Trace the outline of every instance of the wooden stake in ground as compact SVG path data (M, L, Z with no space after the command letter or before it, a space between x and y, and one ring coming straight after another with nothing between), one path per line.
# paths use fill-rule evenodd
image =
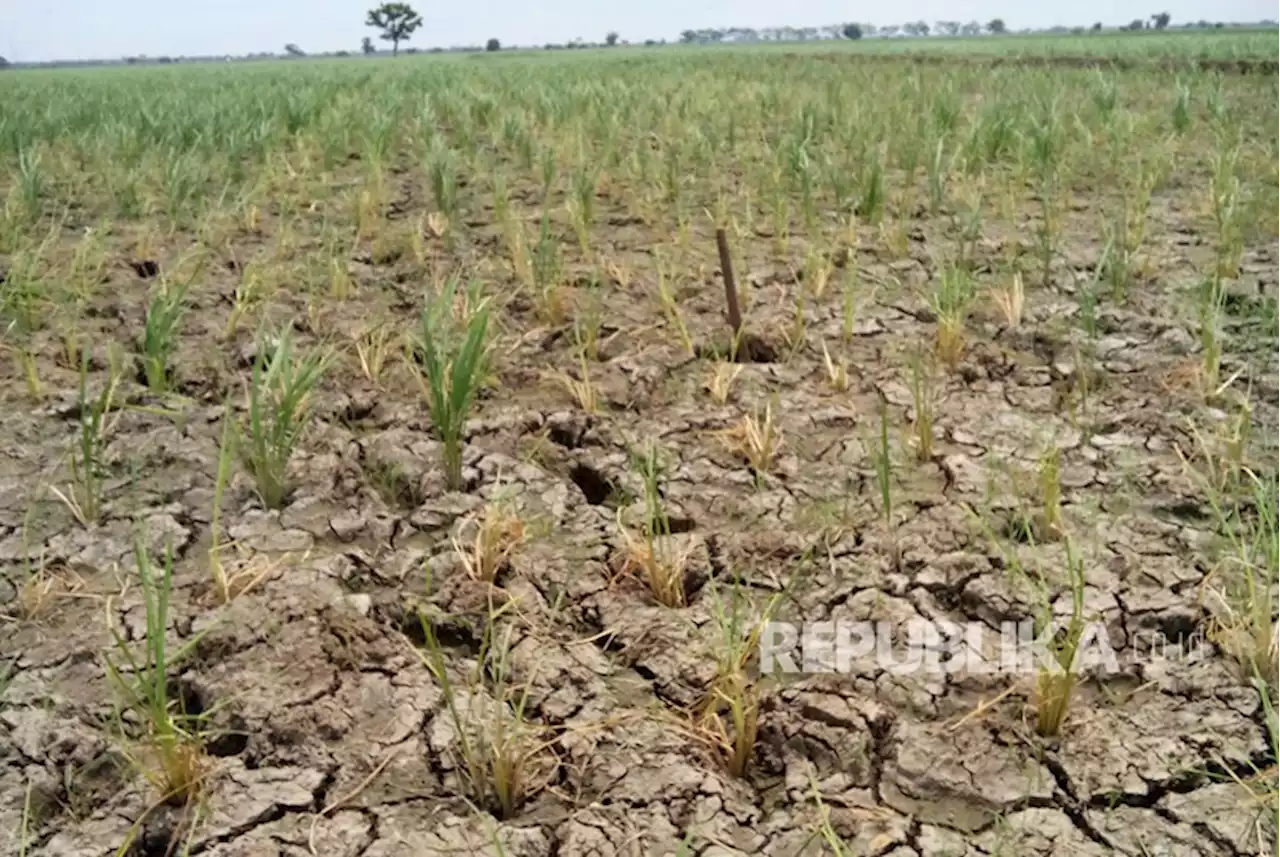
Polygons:
M738 295L728 245L726 232L723 227L717 227L716 232L716 239L719 255L720 264L725 290L729 322L732 329L735 342L737 342L741 334L742 322L738 301Z

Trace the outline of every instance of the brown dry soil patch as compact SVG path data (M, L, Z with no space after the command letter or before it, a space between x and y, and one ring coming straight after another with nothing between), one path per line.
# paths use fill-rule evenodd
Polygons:
M837 290L806 304L807 341L789 350L780 337L792 322L797 269L772 259L767 236L735 241L749 324L778 347L776 362L746 364L726 405L706 396L709 361L689 358L656 307L650 252L662 232L607 202L602 242L637 273L605 288L603 349L592 370L603 400L599 414L582 414L544 371L575 368L571 334L515 300L502 310L494 387L484 392L466 432L465 492L445 492L436 441L415 384L396 366L378 390L347 359L325 379L314 425L292 463L296 488L282 512L265 511L242 473L224 498L224 526L245 556L278 560L267 580L223 609L210 603L206 551L224 396L239 404L252 335L221 339L236 282L232 265L210 269L193 288L177 368L183 418L136 408L119 413L106 453L112 470L103 522L84 530L43 487L60 483L76 422L74 393L57 393L36 408L20 399L17 375L3 379L12 401L0 414L0 603L13 605L27 557L41 556L63 586L43 616L0 624L0 852L16 854L27 808L28 855L112 855L134 836L133 855L163 855L185 826L125 763L102 657L111 642L108 619L132 641L145 629L132 552L134 531L177 556L169 633L174 643L204 634L173 682L191 710L208 713L214 769L188 853L222 857L489 854L534 857L677 853L794 855L822 853L815 792L848 853L900 857L959 855L1238 855L1258 853L1275 828L1232 778L1274 765L1257 694L1212 645L1198 661L1143 662L1146 646L1187 641L1206 627L1198 592L1211 566L1212 515L1177 452L1195 447L1188 426L1207 409L1182 380L1198 346L1178 308L1212 253L1174 202L1175 188L1153 202L1150 272L1123 305L1099 307L1099 383L1091 412L1073 418L1064 403L1072 384L1077 284L1097 260L1093 211L1075 211L1050 287L1029 288L1026 325L1008 330L987 307L977 313L960 367L940 380L933 460L915 464L901 451L913 410L901 353L935 336L923 289L936 273L930 249L949 241L947 219L918 220L907 256L889 259L869 236L857 253L866 299L852 341L848 392L826 389L819 338L836 341L841 325ZM1025 685L966 718L1011 687L1008 675L918 676L860 663L847 675L802 675L767 685L755 757L743 778L729 777L718 755L679 724L714 676L713 594L735 582L758 606L790 583L780 619L942 619L998 625L1034 609L983 530L1022 503L1007 474L1031 472L1048 442L1061 449L1064 514L1084 558L1089 608L1104 622L1122 669L1087 679L1060 739L1040 740L1029 726ZM527 713L549 736L533 795L506 821L464 801L443 690L419 657L415 608L432 616L454 669L473 667L489 601L515 602L495 624L509 639L514 680L529 687ZM642 489L627 452L652 437L669 457L664 500L695 550L691 605L668 610L616 574L617 509L633 510ZM407 258L378 264L360 253L349 262L358 297L308 313L300 295L281 292L265 308L272 319L294 318L301 342L344 341L377 315L410 326L424 279ZM491 592L466 578L449 542L456 523L496 495L513 496L531 530ZM699 344L724 337L714 241L695 230L684 274L686 319ZM107 339L128 343L139 328L145 289L122 253L92 319L99 369ZM717 436L773 396L784 443L775 469L757 480ZM1258 434L1275 429L1276 374L1269 357L1248 348L1248 319L1231 317L1225 371L1251 387ZM901 558L895 563L879 520L873 458L880 399L889 403ZM497 230L477 219L454 250L428 235L434 257L479 268L500 252ZM1274 246L1248 247L1234 291L1244 303L1276 292ZM40 364L49 390L75 391L75 378L46 342ZM1025 547L1027 564L1062 569L1062 544ZM400 225L424 206L421 189L401 176ZM1029 231L984 238L978 254L994 259ZM386 490L387 462L400 466L399 490ZM496 262L487 274L499 289L512 282ZM184 247L175 242L157 264L173 265ZM127 387L130 402L154 404L139 387ZM242 260L260 238L237 237Z

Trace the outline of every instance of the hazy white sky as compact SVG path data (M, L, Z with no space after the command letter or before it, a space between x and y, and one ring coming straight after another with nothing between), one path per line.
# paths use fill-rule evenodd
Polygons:
M1278 17L1276 0L1079 0L1073 3L1051 3L1040 0L899 0L895 3L852 3L835 0L693 0L644 0L632 4L597 0L469 0L430 3L410 0L425 21L409 44L418 47L482 44L491 36L511 45L582 40L602 41L606 32L616 29L624 40L675 39L681 30L715 27L817 26L855 20L879 25L918 20L986 20L1001 16L1011 29L1058 25L1120 24L1164 10L1171 14L1175 23L1190 20L1253 21ZM84 58L114 58L130 55L209 55L275 51L292 41L308 51L357 50L363 35L375 33L362 25L372 0L189 0L0 0L0 55L14 61Z

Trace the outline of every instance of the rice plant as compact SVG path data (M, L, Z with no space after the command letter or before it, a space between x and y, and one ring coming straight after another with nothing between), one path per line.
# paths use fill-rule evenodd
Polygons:
M281 509L290 494L291 486L287 470L293 455L310 422L312 398L316 388L331 363L331 354L318 350L300 355L295 353L291 331L286 327L273 337L261 336L247 391L247 415L236 444L244 465L254 480L261 502L269 509Z
M893 466L890 447L887 403L882 397L879 406L879 429L878 442L873 453L873 458L880 503L880 512L890 546L891 555L895 568L900 562L900 558L893 499Z
M52 606L61 587L60 577L49 561L46 548L42 546L37 552L29 542L32 521L35 510L34 506L28 510L23 522L20 582L16 581L17 595L11 611L20 619L27 621L37 621L45 617Z
M1054 444L1040 457L1039 468L1039 482L1041 502L1040 521L1042 525L1041 538L1047 541L1061 538L1064 533L1061 508L1060 463L1061 452L1058 446Z
M1224 335L1223 322L1225 299L1225 291L1221 280L1215 276L1206 280L1201 287L1197 309L1198 313L1201 350L1200 383L1205 399L1211 401L1220 395L1231 382L1223 383L1221 368Z
M481 582L493 583L512 553L526 539L526 525L510 502L496 500L486 505L481 514L463 522L461 531L473 531L469 538L452 537L453 549L470 577Z
M933 438L935 403L935 384L932 366L921 353L916 353L910 358L911 380L911 387L914 415L913 425L915 429L916 441L915 447L917 460L925 462L933 459Z
M736 426L724 432L723 437L728 448L747 462L758 479L771 470L777 455L783 444L783 439L777 424L773 402L768 402L763 409L744 416Z
M272 560L260 556L247 559L226 556L225 550L237 547L234 543L224 542L221 524L223 499L232 476L237 453L236 446L238 441L232 409L224 405L223 426L219 448L210 521L210 546L207 554L211 579L213 600L224 605L253 589L269 576L288 556Z
M584 336L580 328L575 323L575 332L577 340L578 373L579 377L575 377L566 372L560 371L552 373L552 377L567 391L584 413L593 414L598 412L600 404L597 390L592 381L591 372L588 360L588 349L594 340Z
M822 344L823 356L823 363L825 370L827 383L833 392L842 393L848 390L850 383L847 360L842 357L838 360L833 359L824 340Z
M109 350L108 376L96 398L91 397L88 390L90 357L87 351L82 353L79 381L78 402L79 421L76 442L70 453L71 482L65 491L55 487L50 490L67 506L81 526L88 527L97 523L102 511L104 488L108 472L105 454L112 413L123 374L122 362L117 350L113 348Z
M142 349L144 375L147 385L153 392L164 393L171 389L171 361L181 321L186 310L185 301L189 280L178 286L163 285L152 293L146 312Z
M389 365L390 356L395 352L395 333L386 322L373 324L361 330L354 341L354 350L362 373L375 387L382 387L385 372Z
M727 599L722 596L718 586L711 584L706 588L714 635L713 642L716 670L710 687L695 711L695 730L717 750L730 776L743 777L754 755L759 733L759 721L763 692L761 677L750 674L750 661L759 652L761 636L790 589L789 585L773 595L757 613L752 611L742 588L736 584L731 585Z
M617 525L623 541L619 573L642 580L658 603L670 607L684 607L687 603L687 570L696 545L692 541L682 543L672 538L670 523L663 501L661 483L666 470L666 464L657 445L651 442L641 450L632 452L630 456L631 466L641 478L643 485L644 516L638 536L624 524L622 508L617 512Z
M513 680L510 660L511 626L505 627L500 636L495 626L506 607L489 607L475 668L467 673L460 684L452 675L430 616L419 614L426 651L415 650L442 690L451 728L447 758L456 772L469 800L500 819L511 819L530 796L546 785L547 765L543 763L550 749L547 731L531 721L527 712L529 684L517 685Z
M966 322L976 293L970 274L959 266L947 265L941 271L931 299L931 307L937 319L936 350L938 357L954 370L964 351Z
M710 372L705 387L713 402L722 406L726 404L732 396L735 383L745 368L740 364L717 360L712 363Z
M1246 680L1260 677L1271 686L1274 696L1277 673L1280 669L1280 646L1274 609L1278 587L1276 576L1280 561L1280 529L1277 525L1277 482L1274 474L1256 474L1248 472L1250 495L1232 511L1219 500L1213 502L1220 529L1226 536L1228 546L1219 569L1208 583L1213 615L1211 635L1227 654L1237 661ZM1249 512L1246 503L1254 507Z
M140 646L128 638L127 633L109 620L114 646L104 657L109 681L117 696L117 722L123 732L125 712L132 712L141 723L142 733L127 755L165 802L184 806L198 799L207 784L210 767L199 733L199 718L182 710L181 699L173 694L175 669L192 654L203 634L195 634L174 650L168 644L169 604L172 587L172 551L167 549L162 567L156 570L139 534L134 552L145 611L145 636Z
M461 318L455 318L454 311L457 296L457 279L450 279L436 296L429 298L420 315L420 333L415 345L430 417L443 445L443 465L448 486L454 490L462 489L462 440L465 423L486 370L489 309L486 301L464 300Z
M1079 680L1079 674L1077 658L1086 628L1084 608L1085 577L1082 557L1078 555L1071 541L1066 540L1065 567L1071 598L1071 613L1065 627L1050 638L1047 661L1040 664L1035 683L1034 701L1037 734L1046 737L1054 737L1059 735L1066 720ZM1042 587L1042 610L1037 619L1037 636L1051 625L1053 613L1047 587Z
M691 357L696 357L697 351L686 323L678 300L671 287L670 275L666 266L659 260L657 270L657 289L658 297L663 313L671 327L675 329L686 352Z
M1024 315L1026 298L1021 272L1014 272L1012 276L1005 281L1003 285L994 291L993 299L1004 318L1007 326L1012 329L1016 329L1021 325Z

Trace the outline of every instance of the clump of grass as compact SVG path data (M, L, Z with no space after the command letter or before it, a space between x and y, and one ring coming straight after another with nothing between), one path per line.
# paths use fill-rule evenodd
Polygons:
M592 276L588 285L583 289L581 299L576 309L573 321L574 341L582 359L586 361L595 361L599 359L603 304L601 292L601 280L598 273Z
M1041 498L1041 537L1046 540L1056 540L1064 534L1061 509L1061 487L1060 483L1061 455L1059 447L1054 443L1040 458L1038 479Z
M41 400L44 392L40 377L36 354L30 339L26 339L15 346L3 342L3 347L10 351L14 357L15 367L24 380L28 396L33 400ZM6 338L12 337L16 329L16 320L6 328Z
M1035 231L1041 266L1042 284L1047 287L1051 285L1052 263L1058 251L1062 221L1062 205L1060 194L1062 189L1061 170L1064 148L1064 133L1061 118L1053 109L1049 109L1044 116L1032 119L1027 137L1029 148L1025 153L1024 164L1035 172L1040 212Z
M664 264L659 260L657 271L657 289L660 306L668 322L677 332L686 352L691 358L696 357L697 351L687 326L677 298L671 287L669 274Z
M83 307L76 300L63 308L54 324L60 348L57 358L61 366L67 369L77 369L80 364L80 356L83 349L85 336L79 326L79 320L83 312Z
M210 527L211 533L211 545L208 553L211 573L216 597L220 603L227 603L231 598L231 585L221 558L221 511L222 499L231 476L234 463L234 443L235 435L229 407L224 409L223 425L216 476Z
M267 261L260 258L251 261L242 268L240 281L236 285L233 296L233 304L223 335L224 339L230 339L239 328L240 322L258 309L263 302L277 287L279 275L276 268Z
M965 337L965 327L974 296L974 288L970 274L960 266L945 266L942 271L931 300L932 308L937 318L937 354L950 367L954 369L964 351Z
M170 362L175 346L179 325L185 312L185 298L187 286L185 281L181 286L163 286L152 293L146 312L142 350L143 370L147 385L153 392L163 393L171 389Z
M1082 335L1075 348L1074 392L1075 397L1073 418L1087 440L1093 429L1092 413L1094 392L1099 383L1096 355L1098 350L1097 291L1098 283L1095 276L1094 282L1079 289L1079 323Z
M563 287L564 263L561 248L551 228L549 212L544 212L539 228L537 240L532 253L527 252L529 273L535 286L538 314L546 322L557 323L562 319L566 310L567 301Z
M1191 123L1191 95L1190 88L1184 83L1180 81L1175 85L1175 99L1172 114L1172 125L1175 132L1180 135L1187 131Z
M287 477L287 468L297 444L310 421L310 401L312 393L329 366L332 357L327 353L316 351L300 357L295 355L290 331L287 326L275 338L274 343L268 343L264 337L260 339L249 385L247 422L236 445L246 468L255 481L258 494L266 508L277 509L283 506L290 489Z
M1280 784L1277 780L1277 766L1274 761L1280 757L1280 717L1277 712L1277 698L1274 683L1256 673L1251 682L1259 694L1268 750L1271 764L1261 766L1251 761L1246 763L1252 772L1238 772L1219 755L1216 759L1219 768L1226 771L1231 780L1240 788L1249 805L1257 809L1248 831L1243 831L1237 841L1256 846L1255 853L1264 854L1273 848L1275 818L1280 807Z
M1201 288L1198 309L1202 358L1200 372L1202 392L1207 402L1217 399L1235 378L1223 383L1221 376L1221 363L1223 351L1223 317L1225 302L1225 291L1220 278L1215 276L1206 280Z
M1244 223L1247 218L1242 201L1242 184L1237 173L1240 151L1238 144L1223 140L1211 160L1213 171L1210 184L1210 206L1213 212L1216 229L1216 267L1213 275L1215 279L1234 278L1239 275L1239 266L1244 247Z
M17 618L26 621L37 621L46 616L58 595L68 593L72 587L66 585L64 580L49 563L45 548L42 546L34 559L28 539L31 520L37 508L33 505L28 511L24 522L22 534L23 543L21 579L13 606L13 612ZM0 688L4 683L0 679Z
M344 301L352 297L355 291L355 286L349 271L345 256L335 255L329 259L328 271L329 291L330 296L335 300Z
M416 346L425 382L423 386L431 419L443 443L445 477L450 489L457 490L462 487L462 437L464 425L484 375L487 356L486 339L489 314L487 301L474 302L472 293L462 304L461 319L454 319L457 279L450 279L439 293L427 303L421 314L420 333Z
M68 508L81 526L88 527L98 521L102 510L104 483L106 475L105 450L110 424L108 418L112 411L122 374L122 362L117 348L109 348L108 377L96 399L91 399L88 392L89 356L87 351L82 353L79 382L79 428L77 442L70 454L71 484L65 492L55 488L50 489Z
M666 465L656 443L649 442L642 452L631 454L631 465L641 477L643 485L643 497L645 508L644 531L649 538L670 534L670 523L662 498L661 483L666 471Z
M419 490L400 463L382 458L365 458L364 469L371 485L387 505L392 508L411 509L417 506L420 501Z
M223 427L220 444L212 509L210 521L211 543L208 553L209 567L212 580L214 599L220 604L227 604L240 595L244 594L262 582L275 569L272 563L252 562L230 570L223 560L223 549L230 546L222 541L221 520L222 501L228 484L231 478L236 456L236 434L230 407L225 407L224 412Z
M1239 664L1246 681L1262 675L1271 686L1273 694L1280 665L1280 648L1275 615L1277 570L1280 566L1280 522L1277 482L1274 475L1260 476L1245 468L1246 492L1243 498L1229 498L1211 491L1208 498L1226 547L1219 562L1204 584L1213 617L1210 624L1210 637Z
M1085 579L1082 559L1078 556L1069 539L1066 543L1065 561L1072 601L1072 611L1066 627L1054 635L1049 644L1049 662L1041 664L1036 677L1034 700L1037 733L1045 738L1058 736L1066 719L1079 679L1077 658L1085 630L1084 601ZM1052 620L1053 613L1047 587L1042 585L1042 610L1037 622L1037 636Z
M838 361L833 359L824 340L822 344L824 364L828 386L836 393L846 392L849 388L850 384L847 361L842 356Z
M826 253L812 247L806 256L804 271L804 281L814 298L820 300L822 299L830 282L835 267Z
M1250 479L1254 478L1252 473L1246 465L1246 456L1249 450L1251 441L1253 409L1246 394L1240 397L1236 406L1223 424L1219 436L1221 454L1217 456L1217 471L1222 484L1229 490L1235 492L1246 486L1245 475L1248 474Z
M182 710L181 701L171 695L172 670L190 655L199 641L200 635L190 638L177 650L171 650L166 641L169 602L172 585L172 550L166 550L164 565L157 573L140 537L135 545L135 556L143 594L146 620L145 637L141 651L109 620L114 643L114 655L105 656L108 677L117 695L117 720L123 729L122 712L131 711L139 717L144 729L138 752L130 751L128 757L168 804L187 805L199 798L206 784L210 766L198 733L198 719Z
M916 442L915 447L917 460L923 462L932 461L933 453L934 401L934 381L933 368L922 354L916 352L911 359L911 388L913 401Z
M725 405L731 397L734 384L742 372L744 367L740 364L719 360L712 363L710 376L706 384L707 391L714 402L719 405Z
M580 368L581 380L565 372L555 372L552 376L561 387L568 393L583 412L589 414L596 414L599 410L599 401L597 392L592 382L589 369L585 361L581 361Z
M656 601L668 607L684 607L687 603L687 569L694 550L692 542L679 548L671 538L670 522L662 500L661 483L666 467L656 444L651 443L641 452L632 454L631 463L643 482L644 517L638 538L623 524L622 509L618 511L617 522L624 541L621 568L621 574L637 577L645 583Z
M695 731L710 743L720 756L728 773L736 777L744 776L753 756L758 737L760 704L763 693L760 677L751 674L750 661L759 650L761 636L787 592L788 587L774 594L757 615L753 616L747 599L738 585L734 583L726 603L714 585L708 585L708 601L715 634L716 673L710 687L696 711Z
M861 191L855 210L857 215L873 225L880 223L884 213L886 195L884 187L884 170L882 161L883 155L879 148L868 153L863 163L860 185Z
M636 577L644 582L657 602L669 607L684 607L687 603L686 581L689 562L693 552L692 543L678 549L671 539L650 537L637 538L623 525L619 509L618 525L624 540L623 556L620 571L624 575Z
M1008 328L1019 328L1023 319L1025 304L1025 291L1021 272L1016 272L1003 285L994 292L993 299L1004 318Z
M525 523L507 502L495 501L486 505L478 519L464 523L464 528L472 527L475 535L463 541L456 536L452 537L452 546L470 577L476 580L492 584L514 550L525 541L526 533Z
M757 739L760 702L760 693L756 683L740 672L718 678L713 692L714 698L700 719L700 725L722 755L726 769L731 776L743 777L753 754Z
M389 356L393 353L394 335L388 324L378 323L366 328L359 333L354 342L355 351L362 373L374 386L381 387L383 376L388 365Z
M28 555L24 555L23 562L22 582L19 586L15 603L17 617L27 621L36 621L45 616L49 610L58 581L57 577L50 572L43 549L35 561Z
M784 326L780 325L780 338L789 346L792 358L806 346L807 330L807 320L806 315L807 297L803 289L796 288L790 325Z
M477 664L461 685L455 683L448 671L443 650L429 616L419 615L425 639L425 652L416 650L441 687L453 729L452 760L471 801L503 820L513 817L528 798L547 783L539 781L541 763L549 745L544 729L529 721L526 711L530 683L518 688L511 679L510 650L511 627L496 641L493 628L505 607L489 610Z
M890 446L888 424L887 402L881 397L879 412L880 429L877 447L873 455L877 484L880 496L881 515L890 544L891 554L895 567L901 563L896 528L892 492L893 469Z
M560 371L552 373L552 377L567 391L584 413L593 414L599 411L599 398L591 377L589 365L589 356L596 348L595 334L582 328L591 326L581 324L579 319L575 319L575 331L578 355L578 369L580 378L576 378L566 372Z
M432 137L430 145L426 152L426 165L429 176L432 193L438 212L448 221L455 221L459 203L457 171L457 156L442 136L437 134Z
M581 166L571 175L572 194L566 199L566 205L577 236L582 253L585 258L591 258L590 240L590 233L595 217L595 200L599 179L599 170Z
M765 406L762 412L758 411L744 416L738 425L725 432L725 442L729 449L746 460L758 477L770 471L783 442L777 426L772 401Z

